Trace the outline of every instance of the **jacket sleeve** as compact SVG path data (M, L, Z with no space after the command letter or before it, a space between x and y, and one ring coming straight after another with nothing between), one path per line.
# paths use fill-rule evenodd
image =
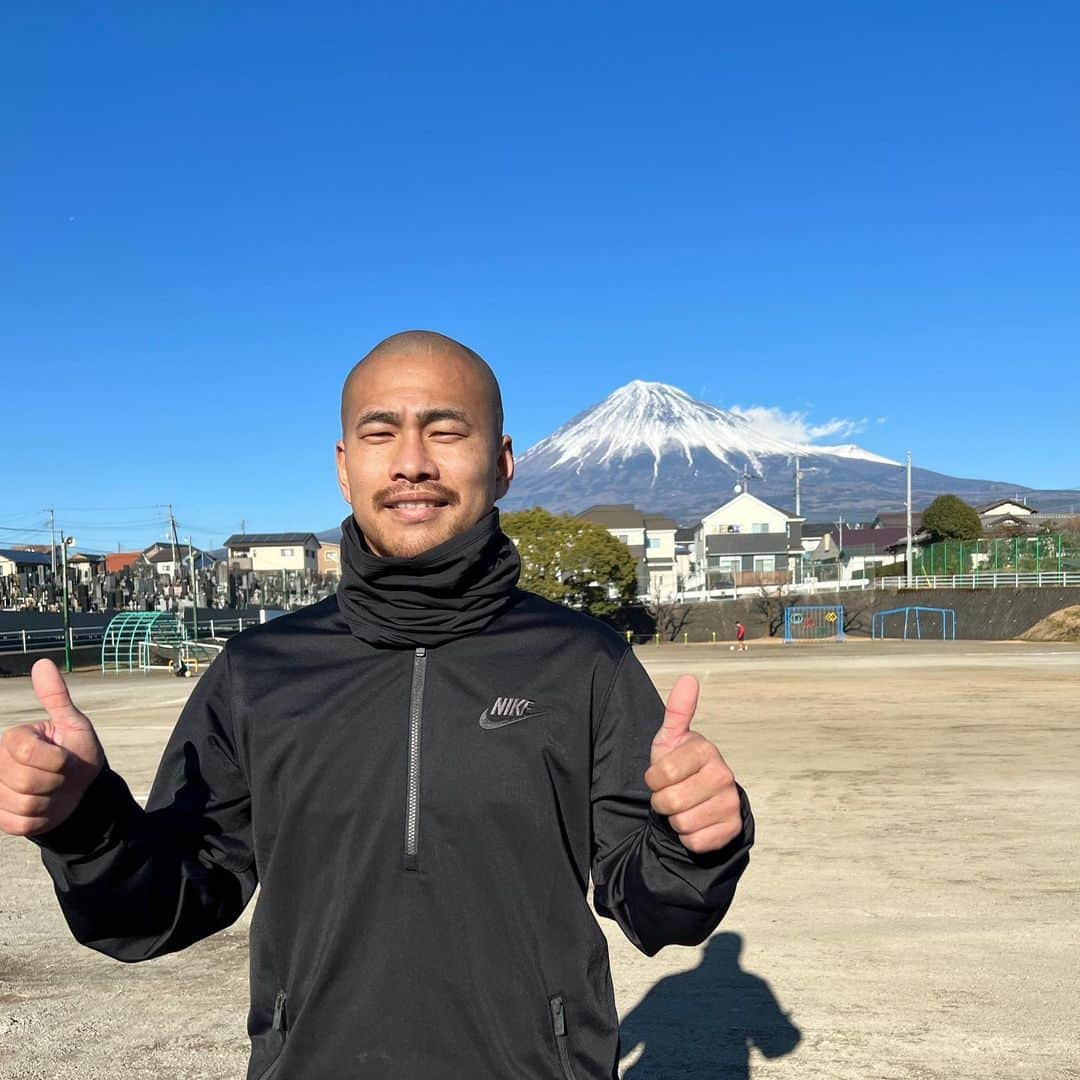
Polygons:
M145 810L136 803L123 779L106 764L69 819L57 828L30 838L39 846L70 930L81 943L123 961L138 961L178 950L233 923L251 898L257 883L251 831L250 792L237 756L229 698L229 662L226 650L197 682L164 752Z
M739 787L743 829L723 850L698 855L685 848L665 818L651 810L649 789L642 778L649 765L650 744L663 719L664 706L649 677L629 648L621 658L594 725L592 789L592 873L597 913L615 919L631 942L649 956L667 944L697 945L717 927L733 899L738 879L747 865L754 838L754 821L745 792Z

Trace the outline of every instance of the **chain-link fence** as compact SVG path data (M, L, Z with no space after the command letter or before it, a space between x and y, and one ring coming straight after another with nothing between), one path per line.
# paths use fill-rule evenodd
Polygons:
M1044 572L1060 573L1080 570L1080 534L1067 534L1020 536L970 541L943 541L925 548L913 560L913 573L920 576L960 575L981 572L1039 573Z

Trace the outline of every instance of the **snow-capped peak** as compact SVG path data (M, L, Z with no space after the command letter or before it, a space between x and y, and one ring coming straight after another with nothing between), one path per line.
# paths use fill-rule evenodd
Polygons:
M834 447L799 445L767 433L748 418L693 399L681 389L664 383L632 380L528 449L521 457L522 465L532 461L549 469L570 463L582 467L620 462L647 451L653 457L653 475L657 476L663 454L677 452L693 467L696 455L709 454L732 469L761 468L759 458L769 455L833 454L850 458L862 457L874 461L887 461L854 446Z

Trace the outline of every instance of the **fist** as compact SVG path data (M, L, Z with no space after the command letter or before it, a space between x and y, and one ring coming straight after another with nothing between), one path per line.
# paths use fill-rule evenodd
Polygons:
M104 753L90 720L74 706L63 678L53 661L42 659L35 664L31 673L33 689L46 714L45 719L11 728L0 739L0 830L11 835L29 836L56 828L70 817L87 789L104 766Z
M699 689L697 680L691 676L680 676L669 696L663 722L651 745L650 766L643 777L652 794L651 805L656 812L666 817L686 849L698 854L720 850L742 832L740 799L733 774L714 744L689 728L697 705Z

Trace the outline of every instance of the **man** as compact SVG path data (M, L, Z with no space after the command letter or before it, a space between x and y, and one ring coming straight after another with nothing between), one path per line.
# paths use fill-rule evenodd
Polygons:
M740 621L736 623L736 632L737 646L739 651L745 652L747 648L745 638L746 634L744 625Z
M682 678L664 707L627 644L598 622L515 589L520 562L493 509L513 478L513 458L495 378L477 354L441 335L413 331L383 341L348 375L343 391L337 479L353 514L343 523L342 580L337 596L239 635L198 682L170 740L144 812L107 762L89 720L73 706L55 665L41 660L32 677L49 719L5 732L0 750L0 827L38 843L71 929L80 942L127 961L177 950L232 923L262 882L251 930L250 1079L392 1078L396 1080L597 1080L616 1076L618 1033L605 941L585 900L591 871L597 911L616 919L631 941L649 955L668 943L699 943L716 927L730 903L754 836L749 806L716 748L691 729L697 682Z

